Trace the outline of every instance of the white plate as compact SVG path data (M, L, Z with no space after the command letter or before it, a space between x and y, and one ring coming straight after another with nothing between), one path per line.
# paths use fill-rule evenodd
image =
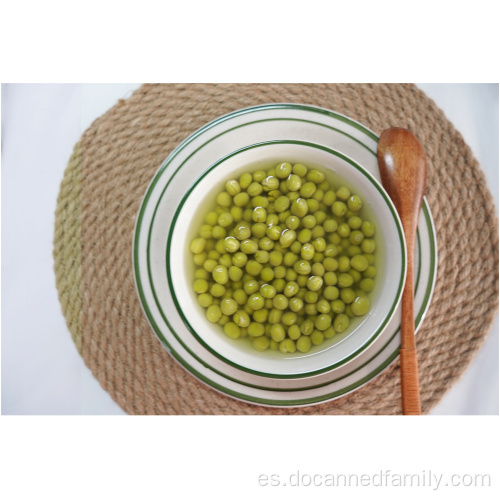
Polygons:
M177 361L195 376L215 389L233 397L254 403L273 406L298 406L318 403L339 397L356 389L383 371L398 355L399 343L400 309L377 339L360 355L340 367L306 378L291 378L284 376L267 377L242 370L223 361L206 350L190 333L176 309L167 283L166 262L167 237L172 219L181 199L199 175L220 158L236 150L254 143L276 140L299 140L323 145L336 150L355 160L380 181L376 156L377 136L364 126L332 111L308 106L291 104L275 104L245 109L220 118L197 131L179 146L159 169L148 188L139 212L135 231L133 252L135 277L139 297L150 324L164 345ZM427 202L425 200L419 221L416 253L415 295L416 328L420 326L431 300L436 274L437 250L434 226Z

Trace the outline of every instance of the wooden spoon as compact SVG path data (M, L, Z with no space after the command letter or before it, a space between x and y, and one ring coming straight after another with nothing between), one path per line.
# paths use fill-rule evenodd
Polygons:
M407 257L407 274L402 299L401 340L400 360L401 366L401 382L403 414L408 415L417 415L421 414L417 356L415 341L414 302L414 248L417 225L426 185L427 171L426 159L423 149L415 136L408 130L400 128L389 128L382 133L379 140L377 154L382 183L396 207L402 223L406 241Z

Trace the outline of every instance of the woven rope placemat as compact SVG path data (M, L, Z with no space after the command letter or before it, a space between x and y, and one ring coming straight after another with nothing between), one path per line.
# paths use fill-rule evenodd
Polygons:
M438 241L438 275L432 303L417 338L420 368L422 411L427 413L463 373L489 332L498 306L498 228L493 203L482 172L469 147L433 101L412 84L168 84L164 85L144 85L129 98L120 101L85 131L67 166L57 202L54 247L56 281L63 312L76 346L87 365L104 388L127 413L138 414L401 414L399 362L395 361L385 372L355 392L336 400L316 406L294 409L272 409L237 401L207 387L178 365L168 354L147 323L135 291L131 254L132 239L136 215L145 190L156 171L173 149L192 132L221 115L249 106L275 102L303 103L328 108L361 122L378 134L385 128L395 126L407 128L416 134L424 146L429 166L427 197L434 217Z

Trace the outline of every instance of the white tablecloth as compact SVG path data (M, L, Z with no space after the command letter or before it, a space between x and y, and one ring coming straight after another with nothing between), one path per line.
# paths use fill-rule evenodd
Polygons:
M2 414L124 414L122 410L100 386L75 349L64 320L58 300L53 269L52 246L56 200L64 170L74 145L93 120L115 104L117 99L127 97L138 84L88 85L61 84L2 85ZM420 84L421 88L440 106L471 147L485 173L498 210L498 84ZM465 374L434 410L432 414L499 414L498 379L499 328L498 317L484 345Z

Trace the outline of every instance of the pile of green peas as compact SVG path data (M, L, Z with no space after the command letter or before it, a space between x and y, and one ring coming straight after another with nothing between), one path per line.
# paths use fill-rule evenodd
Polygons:
M305 165L283 162L270 169L247 172L225 183L225 189L217 194L215 208L206 214L197 236L189 243L195 266L193 288L208 320L221 326L230 339L248 339L257 351L278 350L283 353L308 352L313 347L347 330L353 318L366 315L370 308L369 293L374 289L376 244L374 224L364 216L362 199L343 184L337 187L328 181L320 169L308 169Z

